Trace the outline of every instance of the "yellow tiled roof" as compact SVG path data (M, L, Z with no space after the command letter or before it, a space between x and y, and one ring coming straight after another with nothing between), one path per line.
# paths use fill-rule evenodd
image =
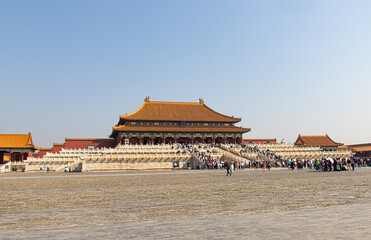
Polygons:
M364 144L358 144L348 145L348 149L349 148L354 152L362 152L371 151L371 143L366 143Z
M0 148L31 148L35 149L38 148L33 145L31 133L27 133L29 134L0 134Z
M205 122L228 122L235 123L240 121L242 119L224 115L217 112L205 105L203 101L198 102L175 102L153 101L148 100L136 111L130 114L120 116L120 119L125 120L155 121L182 121Z
M339 146L343 145L342 143L338 143L333 141L328 135L310 136L305 136L299 135L297 141L296 139L295 145L314 146L328 147L335 146Z

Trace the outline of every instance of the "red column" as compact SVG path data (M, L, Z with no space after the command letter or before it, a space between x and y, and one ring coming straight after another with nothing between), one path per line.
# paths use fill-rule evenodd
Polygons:
M139 138L139 144L142 145L142 138Z

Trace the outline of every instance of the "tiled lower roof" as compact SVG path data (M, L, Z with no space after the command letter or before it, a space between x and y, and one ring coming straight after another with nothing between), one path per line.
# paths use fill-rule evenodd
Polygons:
M166 126L136 126L120 125L122 126L113 127L114 132L115 131L130 132L214 132L231 133L229 132L236 133L245 133L250 131L252 129L234 126L228 127L201 127L173 126L172 127Z

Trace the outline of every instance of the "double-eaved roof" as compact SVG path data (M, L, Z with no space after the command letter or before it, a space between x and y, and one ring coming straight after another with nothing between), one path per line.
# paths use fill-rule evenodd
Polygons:
M338 143L332 140L327 134L325 135L320 135L304 136L299 134L299 135L296 141L295 140L295 145L304 146L331 147L335 147L343 145L342 143Z
M219 113L206 106L201 98L199 102L176 102L154 101L150 101L147 97L144 103L137 111L130 114L122 115L120 117L119 123L113 127L113 132L110 137L115 137L118 132L197 132L214 132L227 133L225 132L234 133L244 133L249 131L252 129L234 126L233 124L241 121L241 118L236 118L232 116L227 116ZM181 126L179 125L173 126L165 125L131 125L126 123L131 121L152 122L183 122L206 123L220 123L215 125L211 124L201 126L189 125L185 124ZM219 124L225 124L226 124L222 126Z

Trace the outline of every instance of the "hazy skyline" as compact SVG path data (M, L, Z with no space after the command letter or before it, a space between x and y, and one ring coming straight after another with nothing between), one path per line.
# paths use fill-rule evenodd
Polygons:
M371 1L363 1L150 1L0 1L0 27L1 31L0 50L1 108L0 133L32 133L34 144L41 147L49 147L55 142L64 142L64 137L90 137L107 138L120 115L133 112L143 104L146 95L154 101L170 101L197 102L202 97L209 107L223 114L243 118L237 125L253 129L243 138L275 138L279 141L294 142L299 134L308 135L319 135L328 134L333 140L347 144L371 142L371 108L366 106L371 100Z

